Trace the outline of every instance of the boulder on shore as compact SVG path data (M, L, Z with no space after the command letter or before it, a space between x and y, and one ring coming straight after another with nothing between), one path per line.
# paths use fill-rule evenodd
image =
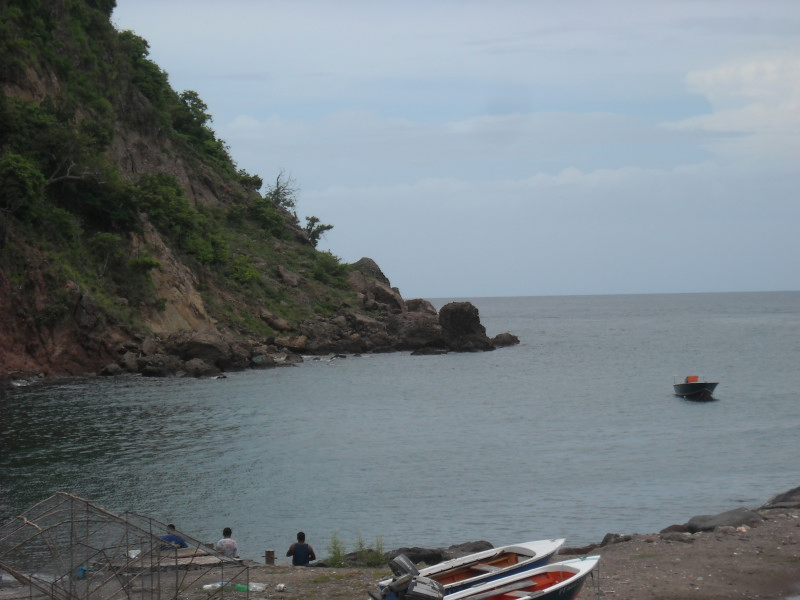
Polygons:
M773 497L764 505L759 509L762 510L777 508L800 508L800 487L796 487L788 491Z
M754 526L765 519L759 514L746 508L738 508L716 515L701 515L692 517L686 525L686 528L689 533L695 533L701 531L712 531L719 527L729 526L730 527L738 527L743 525Z
M405 555L415 564L423 563L428 567L446 561L483 551L493 549L493 545L487 541L473 541L449 546L444 548L403 547L384 553L384 557L387 562L401 554ZM355 567L362 566L360 553L356 552L347 555L348 566ZM319 567L327 566L324 559L314 563L310 566Z

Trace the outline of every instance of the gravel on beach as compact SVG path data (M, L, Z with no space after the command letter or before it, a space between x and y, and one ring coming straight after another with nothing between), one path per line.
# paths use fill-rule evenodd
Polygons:
M601 556L599 567L586 582L577 600L800 600L800 508L759 510L764 520L753 526L727 526L692 534L675 532L618 536L615 542L588 549L585 554ZM234 600L310 600L369 600L368 591L377 591L377 582L392 575L388 567L361 568L294 567L287 565L269 565L245 560L249 564L249 581L264 584L264 591L246 593L236 592L224 594ZM209 572L202 581L180 595L181 600L207 600L208 594L201 586L219 580L219 573ZM25 586L10 586L4 581L0 586L0 600L17 600L25 597ZM565 553L556 560L576 557Z
M597 586L588 581L578 598L584 600L595 598L599 587L599 597L621 600L759 600L800 598L800 510L788 510L759 511L766 519L755 527L720 527L713 531L691 534L633 535L630 540L605 546L592 552L601 556Z
M621 536L622 541L591 549L586 554L601 555L599 569L586 581L578 600L766 600L800 599L800 509L760 510L764 520L755 527L719 527L713 531L690 534L636 534ZM266 584L265 592L249 595L257 600L264 598L280 600L369 600L368 591L377 591L377 581L392 576L388 568L349 568L297 567L251 563L250 580ZM560 559L565 560L576 555L563 555ZM277 592L279 583L286 588Z
M715 531L690 534L659 534L622 536L623 541L592 549L589 554L601 556L599 568L586 583L577 599L636 600L774 600L800 599L800 509L760 510L765 520L754 527L719 527ZM255 598L319 600L368 600L368 590L377 591L376 581L391 575L389 568L331 568L254 565L250 578L267 584L267 589ZM277 584L284 584L286 591L276 591Z

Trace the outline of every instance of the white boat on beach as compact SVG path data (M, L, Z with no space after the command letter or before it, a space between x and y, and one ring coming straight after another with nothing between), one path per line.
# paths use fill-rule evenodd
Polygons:
M586 580L598 564L600 556L588 556L549 564L538 568L469 588L447 596L447 600L574 600L580 592Z
M447 596L474 586L530 570L547 564L565 542L565 538L533 541L494 548L447 561L418 570L403 554L390 563L396 578L379 581L379 587L383 590L389 587L395 579L404 576L417 576L435 581L442 585ZM398 600L390 590L385 600Z

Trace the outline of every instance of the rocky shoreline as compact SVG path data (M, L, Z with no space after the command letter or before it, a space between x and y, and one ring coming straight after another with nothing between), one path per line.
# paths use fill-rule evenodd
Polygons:
M148 338L138 345L129 342L120 346L120 360L105 365L98 375L109 376L134 373L157 377L180 376L205 377L218 375L225 372L295 365L303 360L303 355L337 355L342 356L378 352L411 351L416 354L486 351L518 343L518 338L506 332L490 340L480 322L478 309L468 302L451 302L437 312L429 302L420 300L410 304L415 309L385 315L383 319L355 313L303 322L300 335L277 337L267 341L241 340L225 336L215 331L177 331L164 339Z
M601 555L599 568L580 592L578 600L609 598L617 600L795 600L800 597L800 486L774 497L761 507L754 509L739 508L717 515L700 515L652 534L608 534L601 542L584 547L562 549L559 554L564 557ZM375 590L376 582L390 574L388 568L369 568L355 565L345 568L324 568L324 561L319 561L318 568L301 568L253 563L253 577L267 586L267 597L307 599L366 598L369 590ZM475 542L446 548L402 548L387 554L392 557L401 551L416 560L425 561L452 558L482 549L488 542ZM286 592L273 593L277 584L285 585Z
M405 301L395 289L377 279L367 277L360 271L354 271L349 278L352 289L356 291L365 312L343 312L331 317L320 317L303 321L294 334L290 324L265 310L260 316L278 335L265 339L242 337L212 329L183 329L164 335L146 337L110 335L104 338L85 335L67 355L71 357L67 363L54 357L55 351L42 350L38 359L23 359L25 353L7 349L5 369L0 374L0 385L21 384L37 379L78 375L114 376L136 374L153 377L211 377L234 371L291 366L303 361L303 355L353 355L384 352L409 351L415 354L441 354L451 352L481 352L518 344L520 339L508 332L489 338L480 320L478 308L468 302L450 302L437 311L429 301L420 299ZM96 322L89 314L80 316L92 306L84 297L76 302L76 320L77 324ZM84 349L87 344L95 349L90 357Z
M600 555L600 563L579 594L578 600L610 599L618 600L800 600L800 486L774 497L761 507L754 509L740 508L717 515L700 515L652 534L607 534L602 542L581 548L564 548L558 554L565 559L577 556ZM369 591L377 590L377 582L392 575L388 566L370 567L356 564L346 567L326 567L322 560L309 567L294 567L285 564L271 565L251 560L243 560L249 567L248 581L262 585L249 597L305 600L366 599ZM387 553L387 558L402 552L420 562L444 560L484 549L489 542L473 542L445 548L403 548ZM212 584L220 579L220 573L212 570L181 596L187 600L205 600L209 594L201 588L203 584ZM26 596L24 585L4 582L0 587L0 600L19 600Z

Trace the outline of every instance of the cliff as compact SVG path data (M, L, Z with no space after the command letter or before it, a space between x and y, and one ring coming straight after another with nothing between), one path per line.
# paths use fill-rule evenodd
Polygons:
M335 255L315 249L319 236L332 227L308 216L304 227L297 216L297 186L281 172L269 186L258 176L236 168L224 141L216 138L206 106L194 91L173 91L166 74L148 58L148 43L130 31L116 31L110 22L115 0L0 0L0 380L96 373L136 372L151 375L207 375L230 369L290 364L302 354L412 350L416 351L485 350L515 342L513 336L491 341L485 335L474 307L450 307L443 317L425 300L406 301L370 259L344 265Z

